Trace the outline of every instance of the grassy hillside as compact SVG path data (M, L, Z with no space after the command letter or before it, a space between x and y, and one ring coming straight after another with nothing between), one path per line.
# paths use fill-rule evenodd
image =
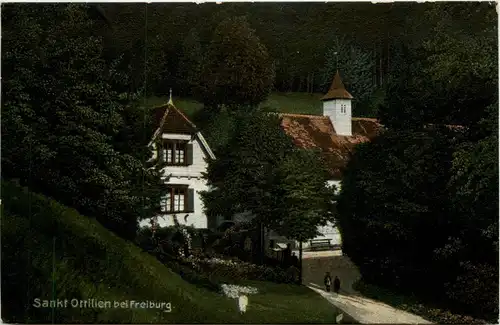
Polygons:
M322 115L322 103L319 99L324 95L320 94L298 93L272 93L265 102L261 103L261 107L266 108L272 111L291 113L305 114ZM181 109L190 117L204 105L194 100L185 98L175 98L174 96L173 100L176 106ZM168 101L168 97L157 97L153 96L146 99L146 106L158 106L164 104Z
M261 103L261 107L269 108L271 111L287 113L303 114L322 115L322 103L320 100L323 94L300 93L296 92L294 93L272 93L265 102Z
M50 199L8 182L2 181L2 284L2 320L11 323L180 323L284 323L332 323L336 314L329 303L305 287L262 283L253 283L260 289L260 293L249 297L250 302L247 313L241 316L237 312L236 302L216 293L195 286L185 281L154 258L131 243L117 237L94 220L80 215L74 210L61 205ZM122 308L71 308L71 301L67 308L37 308L33 305L36 299L95 299L99 301L122 302L129 300L140 301L171 302L171 313L160 309Z

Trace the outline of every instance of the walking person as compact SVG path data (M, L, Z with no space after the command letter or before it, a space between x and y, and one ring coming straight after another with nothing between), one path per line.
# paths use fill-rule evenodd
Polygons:
M335 293L338 293L340 289L340 280L336 275L334 281L333 285L333 289Z
M299 267L299 262L298 258L295 254L295 252L293 252L291 257L292 265L292 266Z
M332 280L330 274L330 272L326 272L324 279L324 282L326 289L327 292L330 292L331 284Z
M284 251L283 252L283 264L284 268L288 268L291 264L291 245L289 244L288 243Z

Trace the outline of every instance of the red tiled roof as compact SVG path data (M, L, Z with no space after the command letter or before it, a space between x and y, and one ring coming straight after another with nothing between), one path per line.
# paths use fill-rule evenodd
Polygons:
M321 99L321 100L344 99L353 99L353 97L345 88L340 76L339 71L336 72L336 73L333 81L328 92Z
M284 130L292 139L297 146L304 148L315 148L320 149L331 172L332 177L339 180L343 168L346 164L355 145L361 143L369 141L381 130L381 126L376 119L366 118L352 118L352 136L345 136L337 135L329 116L290 114L280 114L281 118L281 126Z

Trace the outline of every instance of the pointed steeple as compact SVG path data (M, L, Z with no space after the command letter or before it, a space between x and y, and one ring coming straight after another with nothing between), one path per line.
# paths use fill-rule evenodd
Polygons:
M342 81L338 69L337 71L334 78L329 90L321 99L323 101L327 100L342 99L353 99L353 96L346 90L344 85Z
M169 99L168 104L173 105L172 92L172 88L170 88L169 93Z

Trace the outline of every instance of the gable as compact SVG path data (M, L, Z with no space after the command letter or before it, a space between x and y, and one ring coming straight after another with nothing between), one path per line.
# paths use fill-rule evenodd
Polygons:
M181 135L179 136L190 135L192 140L196 140L206 155L214 160L215 157L207 142L201 133L193 123L178 109L174 106L172 102L170 102L162 106L153 108L151 112L151 116L156 130L149 144L151 147L155 139L161 138L168 138L168 135Z
M152 112L154 122L156 127L161 129L160 133L194 134L197 132L196 126L179 110L172 105L168 104L163 106L154 108Z

